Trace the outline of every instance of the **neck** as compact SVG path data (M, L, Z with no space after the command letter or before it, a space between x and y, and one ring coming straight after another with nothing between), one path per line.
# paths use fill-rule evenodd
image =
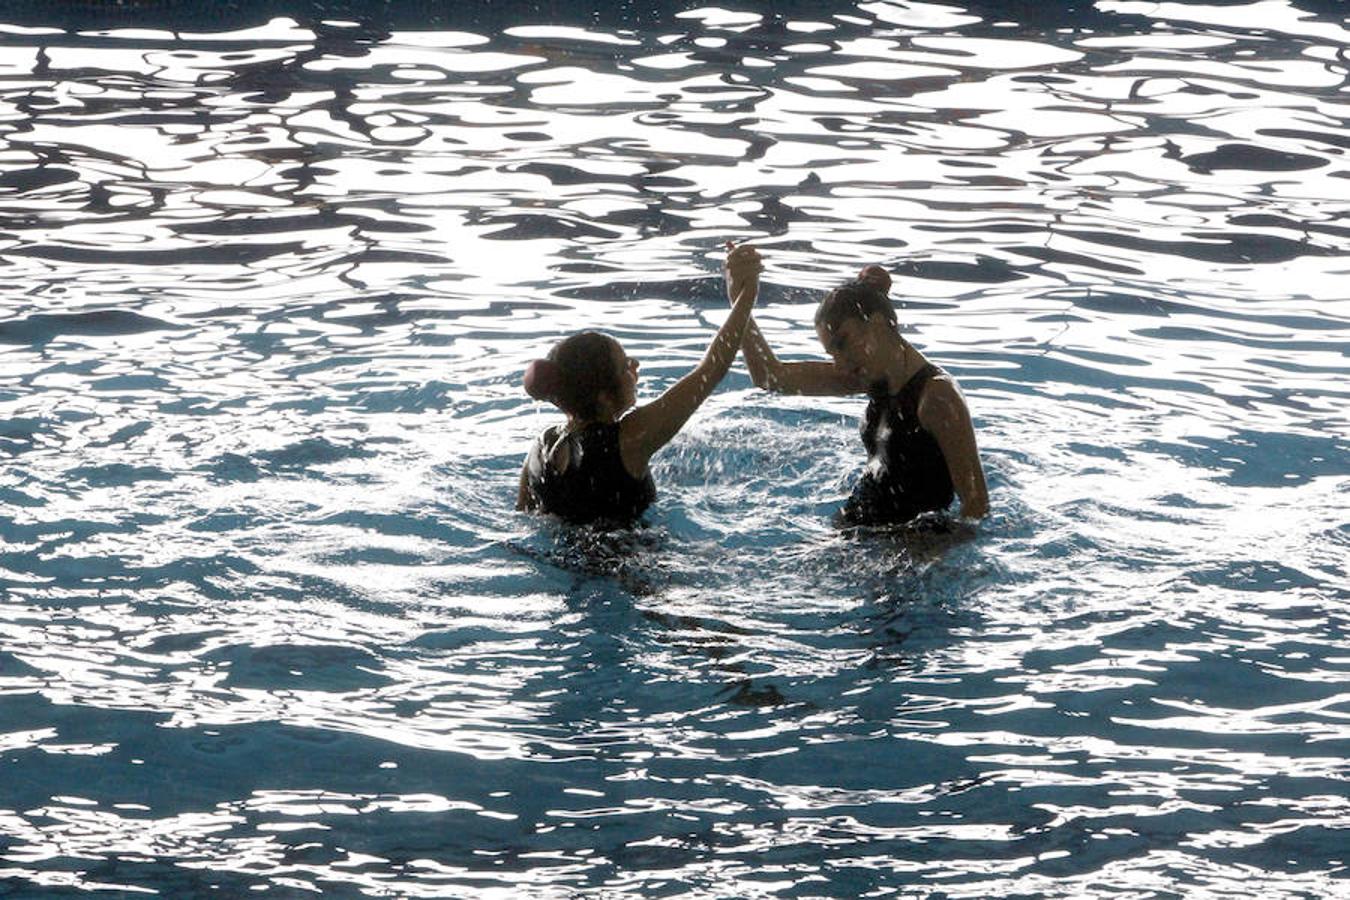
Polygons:
M897 334L895 338L896 343L889 357L889 361L884 373L886 394L898 393L918 369L926 363L922 355Z
M575 415L568 415L567 428L571 431L576 431L592 424L606 424L614 422L622 411L614 408L612 404L602 403L597 410L596 415L589 417L583 417Z

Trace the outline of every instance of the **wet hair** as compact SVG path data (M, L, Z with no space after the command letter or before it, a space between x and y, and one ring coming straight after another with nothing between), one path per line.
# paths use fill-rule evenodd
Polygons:
M621 372L615 362L614 349L620 345L613 337L597 331L584 331L566 338L552 348L546 358L533 361L526 369L523 380L525 389L532 397L553 403L568 415L583 419L592 419L598 416L600 395L606 391L616 391L620 386Z
M864 268L857 278L831 291L821 302L816 312L815 323L817 329L833 334L846 320L855 319L866 322L876 316L882 316L892 327L897 325L896 313L888 295L891 282L890 276L879 266L872 265Z

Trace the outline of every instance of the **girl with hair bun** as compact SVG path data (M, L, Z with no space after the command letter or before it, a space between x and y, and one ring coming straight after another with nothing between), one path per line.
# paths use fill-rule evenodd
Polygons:
M764 389L788 394L847 395L865 392L870 396L861 435L870 460L839 517L847 525L883 525L904 523L922 513L945 509L956 496L961 517L982 518L988 513L988 495L969 410L956 382L942 369L932 364L900 334L894 308L888 296L892 279L881 266L869 265L853 280L831 291L821 302L815 317L816 334L832 361L781 362L752 319L743 334L742 351L755 384ZM741 290L735 270L726 273L729 296Z
M630 521L640 516L655 498L655 487L648 465L653 454L670 441L726 374L739 348L757 293L761 264L756 249L746 246L731 248L725 266L728 283L735 282L731 313L713 338L701 362L654 401L635 407L638 365L612 336L589 330L572 335L553 347L545 359L532 361L524 373L524 388L532 397L552 403L568 416L566 423L548 428L530 447L520 478L517 509L548 512L573 522Z

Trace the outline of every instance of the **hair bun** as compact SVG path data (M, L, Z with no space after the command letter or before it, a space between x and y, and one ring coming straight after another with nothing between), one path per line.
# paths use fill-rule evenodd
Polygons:
M891 275L883 267L874 264L863 267L858 276L859 281L869 285L874 285L884 293L890 290L892 283Z
M524 373L523 380L524 389L532 397L539 400L551 401L556 395L559 385L559 373L557 365L550 360L542 359L536 359L528 365Z

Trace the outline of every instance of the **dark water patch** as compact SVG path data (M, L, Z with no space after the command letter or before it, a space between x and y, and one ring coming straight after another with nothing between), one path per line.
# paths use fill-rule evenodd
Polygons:
M191 531L211 533L219 533L244 530L269 524L272 520L260 513L213 513L188 522L185 527ZM213 479L226 482L235 481L252 481L257 479L257 472L254 468L252 478L243 478L221 477L217 473Z
M1004 376L1007 380L1001 383L1003 388L1014 388L1018 385L1053 383L1094 387L1106 390L1120 400L1128 400L1127 391L1134 389L1210 395L1215 394L1212 388L1199 382L1114 372L1087 365L1080 365L1051 354L1022 355L1005 352L999 362L1011 366L1016 375ZM986 377L999 370L986 369ZM1111 398L1105 396L1102 401L1109 403ZM1152 367L1141 367L1147 371Z
M233 599L237 594L236 576L256 575L259 569L247 559L227 553L206 557L183 557L159 566L142 566L128 556L119 554L79 555L80 542L61 536L40 554L24 553L0 554L0 565L15 572L20 572L45 582L44 588L60 598L54 602L64 608L84 605L103 606L113 601L112 591L121 589L151 593L158 589L188 585L209 599ZM97 529L117 532L134 531L151 522L143 522L124 527ZM56 552L67 544L71 545L70 551Z
M1187 509L1222 509L1227 508L1221 503L1207 503L1191 498L1179 493L1173 493L1156 498L1156 502L1163 505Z
M354 547L317 557L318 562L328 565L350 566L363 564L383 566L398 566L411 567L428 564L431 560L425 555L381 547Z
M580 185L593 186L605 184L624 186L631 184L632 178L627 175L606 175L559 163L531 162L508 168L521 173L539 175L549 180L554 186L569 186Z
M1135 275L1142 275L1143 271L1137 268L1087 255L1057 250L1051 248L1019 245L1006 248L1011 252L1041 260L1050 264L1078 266L1120 274Z
M31 522L16 522L12 517L0 516L0 537L10 543L20 544L45 543L44 551L49 551L63 544L80 544L99 535L126 533L134 529L134 524L127 522L112 522L65 518ZM23 554L15 554L15 558L22 558ZM32 563L38 562L35 554Z
M1298 140L1303 140L1313 143L1326 145L1343 149L1350 149L1350 135L1326 132L1295 129L1271 128L1269 129L1257 129L1257 134L1265 136Z
M149 374L118 375L96 380L89 383L90 390L114 392L123 391L136 393L166 391L172 387L171 382L157 375Z
M199 245L169 250L122 250L64 245L30 245L5 250L8 255L115 268L200 265L225 266L254 264L279 256L304 255L305 243L298 241L267 245L254 243L233 245L223 244Z
M1027 277L1006 262L992 257L982 256L974 263L955 261L902 261L889 266L894 277L910 277L920 279L987 284L995 284L1018 280Z
M318 360L279 368L280 373L291 378L339 369L361 366L368 366L374 363L373 357L364 355L360 356L344 355L330 355Z
M311 468L349 460L369 458L377 454L364 446L356 444L343 444L324 438L308 438L274 450L256 452L250 457L260 470L268 474L310 474Z
M720 275L675 280L655 279L646 282L623 279L607 280L603 283L572 288L565 288L555 291L556 296L572 299L594 301L636 300L643 297L657 296L668 300L693 304L726 306L725 285ZM765 303L772 302L766 289Z
M772 683L758 684L748 678L726 686L717 692L730 705L756 708L785 706L789 701Z
M351 528L387 536L417 537L455 547L465 547L471 545L471 533L453 525L443 518L405 510L397 513L375 513L356 511L345 511L318 519L307 520L306 524L330 527L334 526Z
M25 680L43 677L43 671L25 662L8 652L0 651L0 687L3 687L6 680Z
M373 233L425 233L433 230L432 226L413 222L384 219L326 210L310 213L286 215L252 216L233 216L212 221L175 224L171 229L178 234L216 236L256 236L262 234L293 234L309 230L337 228ZM444 262L442 257L431 257L438 262Z
M1070 442L1065 445L1067 450L1082 455L1107 459L1123 463L1128 461L1128 456L1120 447L1091 445L1080 442Z
M1139 451L1161 453L1177 459L1191 467L1207 470L1224 483L1240 487L1288 487L1306 484L1316 478L1327 476L1339 477L1350 474L1350 439L1335 436L1317 437L1301 434L1264 432L1242 429L1223 439L1206 436L1189 437L1186 443L1145 441L1136 446Z
M44 498L36 496L19 489L10 487L0 487L0 506L5 506L25 508L35 508L47 505L49 501Z
M112 309L73 313L36 313L17 320L0 321L0 343L32 345L42 345L62 336L101 336L137 334L161 330L181 330L183 326L130 311Z
M378 656L363 648L325 644L278 644L257 646L234 645L210 651L202 657L203 661L228 673L223 683L226 687L258 689L270 692L281 690L299 690L343 693L388 685L392 680L382 671L383 665Z
M123 463L112 463L102 465L77 467L66 471L66 478L71 481L83 483L91 487L105 488L127 486L147 481L170 481L174 479L174 474L157 467L132 465Z
M364 264L399 263L429 265L443 265L450 261L451 257L431 253L400 250L384 250L372 248L367 248L346 255L337 260L335 264Z
M20 193L37 190L56 185L80 181L81 175L77 171L57 166L42 166L37 168L21 169L12 169L0 174L0 189Z
M1223 144L1217 150L1181 157L1181 161L1200 174L1209 174L1221 170L1246 170L1268 172L1282 172L1306 170L1325 166L1329 161L1320 157L1275 150L1258 146L1242 144Z
M504 241L525 240L535 240L548 238L572 240L588 238L615 239L622 237L621 232L556 214L544 215L521 213L507 213L486 215L484 223L494 225L506 223L508 227L495 230L483 236L488 239Z
M1339 256L1339 251L1304 241L1296 241L1281 237L1254 233L1195 234L1204 241L1166 241L1149 239L1119 232L1100 232L1065 230L1063 234L1091 243L1170 257L1180 256L1195 260L1229 265L1282 263L1305 257Z
M257 464L246 456L235 453L225 453L205 464L194 467L194 471L204 472L210 480L218 483L249 482L257 481L263 476L263 472Z
M46 418L17 417L0 420L0 448L11 453L19 453L45 444L50 440L58 439L61 431L60 423Z
M95 446L106 447L129 444L133 440L149 431L153 425L147 421L132 423L118 428L115 432L104 439L95 443ZM158 386L168 387L168 383L166 382Z
M453 627L442 630L428 631L409 642L412 647L435 651L457 651L478 644L486 646L499 645L505 640L521 637L519 631L506 634L495 628L479 626Z
M572 308L561 303L521 296L502 301L458 299L443 306L429 306L427 295L410 291L405 293L363 293L356 301L346 296L320 303L292 304L279 309L256 313L263 321L292 321L311 319L321 323L334 323L359 328L368 335L382 328L425 322L452 321L468 318L498 319L518 310L554 311ZM281 369L287 375L305 374L345 366L373 362L373 356L355 356L345 352ZM256 334L239 337L261 352L270 353L276 347L285 348L285 338ZM363 312L348 312L348 306L358 305ZM421 338L446 336L417 335ZM371 306L377 307L376 311L365 311ZM452 343L455 339L449 336L446 341Z
M752 630L731 624L688 615L675 615L654 609L642 610L641 616L646 620L682 635L705 632L713 636L724 637L729 635L736 636L747 636L755 634Z
M1350 354L1350 343L1324 340L1305 340L1270 338L1210 328L1200 328L1176 326L1133 329L1132 333L1140 337L1153 338L1190 344L1217 343L1234 345L1251 350L1278 350L1290 352L1339 352ZM1286 361L1274 360L1260 360L1263 366L1303 372L1322 370ZM1293 333L1303 333L1309 329L1307 321ZM1327 320L1325 326L1341 328L1345 327Z
M1267 213L1249 213L1230 216L1229 221L1233 226L1258 228L1262 227L1279 228L1297 232L1304 235L1319 234L1342 239L1350 238L1350 227L1338 227L1327 223L1296 219Z
M212 629L204 631L180 632L161 635L148 642L144 647L147 652L158 654L177 654L190 653L198 650L215 639L228 636L228 632L222 629Z
M1062 356L1071 357L1106 366L1150 367L1150 361L1138 357L1124 356L1118 354L1092 350L1076 347L1067 347L1063 348L1057 348L1056 352Z
M461 386L439 381L433 381L406 388L387 390L362 390L347 402L352 408L373 412L391 412L412 413L443 412L454 409L459 405L456 397L464 391Z

